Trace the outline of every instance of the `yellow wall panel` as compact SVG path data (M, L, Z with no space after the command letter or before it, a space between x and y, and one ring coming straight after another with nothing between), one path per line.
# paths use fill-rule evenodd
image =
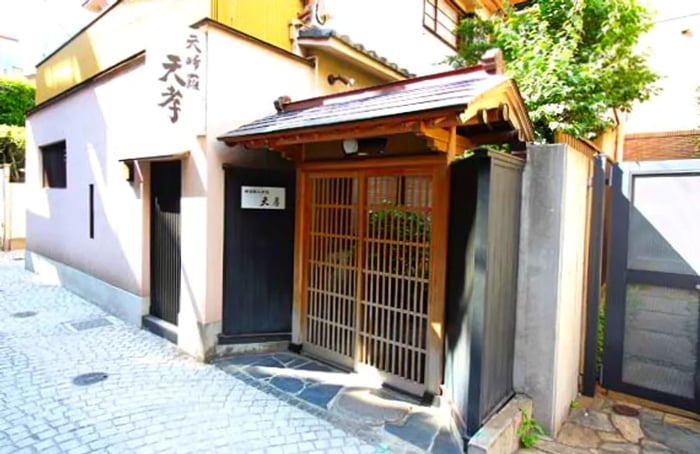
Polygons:
M40 65L37 69L36 84L36 102L41 103L127 58L132 55L144 50L151 41L164 26L175 27L188 26L210 15L210 0L123 0L111 10Z
M333 94L348 91L354 89L365 88L389 82L391 81L385 78L381 78L337 58L326 54L320 54L318 57L318 84L317 88L320 94ZM327 79L330 74L347 76L355 79L355 86L349 87L337 80L334 85L329 84Z
M284 49L291 50L291 42L289 38L289 22L297 17L303 8L303 2L299 0L214 0L216 7L212 8L218 16L213 19Z

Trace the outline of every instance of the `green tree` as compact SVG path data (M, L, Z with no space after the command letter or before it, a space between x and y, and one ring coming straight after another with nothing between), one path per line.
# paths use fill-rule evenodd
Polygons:
M25 124L25 116L28 110L34 107L35 99L35 90L33 86L26 82L18 80L0 78L0 124L22 126Z
M11 181L24 181L25 131L24 125L27 111L35 105L35 88L26 82L10 79L0 79L0 163L10 163Z
M508 8L500 14L487 18L474 17L463 20L458 29L463 41L458 55L447 60L457 67L476 64L486 49L497 47L503 51L507 71L517 82L529 111L539 141L552 141L555 131L565 132L579 138L592 138L614 124L612 109L629 110L634 102L647 100L656 90L655 83L659 77L647 66L646 56L636 50L637 39L652 26L650 13L634 0L535 0L532 5L520 11Z
M0 164L5 163L10 163L10 177L11 181L24 181L25 139L25 128L22 126L6 125L0 125Z

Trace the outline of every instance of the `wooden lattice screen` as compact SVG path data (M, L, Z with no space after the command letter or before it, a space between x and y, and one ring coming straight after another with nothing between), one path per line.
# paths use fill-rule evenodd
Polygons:
M311 218L309 239L307 291L307 342L326 350L331 359L346 364L351 364L355 353L355 325L358 234L357 230L358 206L357 202L358 182L357 178L347 177L345 178L315 178L311 180L311 201L310 206Z
M425 382L428 322L432 188L431 175L376 175L357 173L352 176L309 178L309 200L310 232L307 252L306 341L319 353L341 364L370 366L387 376L387 381L416 392Z

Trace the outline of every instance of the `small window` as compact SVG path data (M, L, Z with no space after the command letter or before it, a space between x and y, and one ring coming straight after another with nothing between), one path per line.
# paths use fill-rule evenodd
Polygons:
M66 142L62 141L57 143L41 147L40 148L42 162L43 176L43 187L48 188L66 188L67 184L66 155Z
M462 10L449 0L424 0L424 12L423 25L426 28L451 47L455 49L458 47L459 39L456 30L460 23L466 16Z

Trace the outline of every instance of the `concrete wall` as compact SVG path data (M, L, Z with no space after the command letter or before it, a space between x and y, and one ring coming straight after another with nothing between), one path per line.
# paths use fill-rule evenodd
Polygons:
M522 207L514 375L514 386L517 391L532 396L534 417L551 433L556 433L567 416L570 404L577 396L585 275L585 240L587 217L588 180L590 172L590 157L562 144L532 146L528 148L528 160L523 177Z

